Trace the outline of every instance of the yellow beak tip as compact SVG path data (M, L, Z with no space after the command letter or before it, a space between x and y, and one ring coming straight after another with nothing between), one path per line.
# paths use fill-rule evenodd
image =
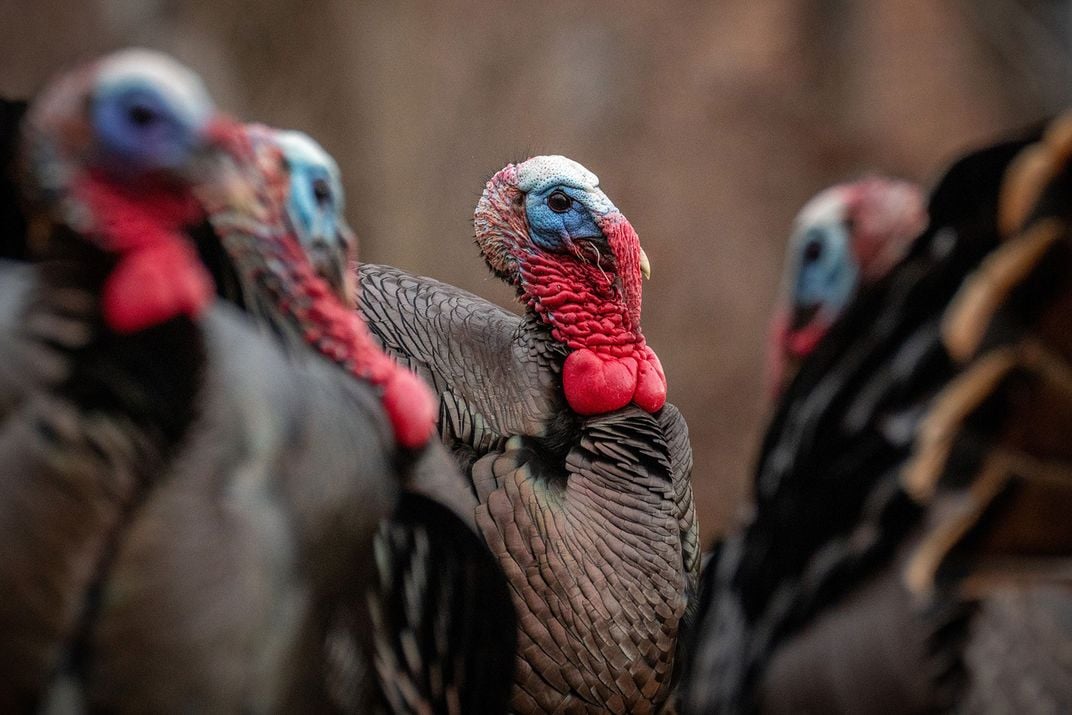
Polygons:
M650 279L651 275L651 265L645 253L641 249L640 258L640 271L645 279Z

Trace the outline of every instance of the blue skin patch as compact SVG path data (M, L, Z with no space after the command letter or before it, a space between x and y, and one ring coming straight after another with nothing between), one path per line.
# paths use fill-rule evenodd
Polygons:
M347 237L351 235L343 217L344 201L343 189L337 165L322 147L306 134L296 131L273 130L274 141L283 153L289 177L289 189L287 201L287 211L298 238L307 251L319 251L326 248L346 250Z
M568 244L579 239L603 238L603 234L585 203L587 191L561 185L552 185L545 188L527 193L525 202L527 218L533 242L543 250L555 252L563 251ZM559 201L560 197L550 198L557 193L564 194L571 202L567 210L559 212L552 209L549 200L554 204Z
M159 169L174 169L185 162L200 129L181 120L165 98L149 85L137 80L110 88L95 99L91 108L91 119L104 151L103 162L110 168L133 173Z
M333 189L333 178L326 167L287 156L290 175L290 190L288 200L288 209L301 242L308 247L318 240L330 243L339 234L337 222L340 209L336 203L336 193Z
M845 224L839 223L810 227L800 237L795 248L796 278L792 293L795 304L802 307L820 306L819 314L831 321L839 314L851 298L855 290L859 276L859 269L850 247L850 237Z

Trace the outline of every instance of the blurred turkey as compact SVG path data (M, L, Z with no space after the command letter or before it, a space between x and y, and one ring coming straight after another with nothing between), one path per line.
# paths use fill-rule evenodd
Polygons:
M457 288L386 266L362 265L360 272L361 303L370 327L389 351L431 383L440 397L439 434L466 471L480 503L475 515L482 534L507 573L520 615L519 646L512 708L518 712L656 712L668 698L675 674L676 649L695 591L699 554L690 479L692 460L686 425L677 409L665 402L666 382L657 358L640 331L641 280L650 270L634 229L599 188L597 177L565 157L543 156L505 167L488 182L475 213L476 240L491 270L515 288L527 311L522 318Z
M756 476L754 517L744 532L722 543L704 575L700 620L682 700L682 712L926 712L959 709L974 712L1066 712L1072 705L1072 596L1068 583L1072 536L1067 517L1071 497L1066 436L1072 409L1068 401L1069 253L1072 124L1067 117L1051 125L1040 144L1038 130L967 156L952 167L930 197L930 225L891 274L860 294L791 383L764 440Z
M408 704L440 712L503 710L507 689L508 668L474 668L476 656L457 647L495 647L486 629L502 625L505 588L478 539L448 509L416 495L400 497L398 433L383 417L383 387L355 380L309 351L284 351L232 308L214 303L207 265L223 279L220 245L203 264L184 233L204 215L195 193L234 230L246 209L248 235L269 255L288 239L270 216L272 175L238 171L251 156L245 131L217 116L197 77L167 58L145 51L125 51L67 74L36 100L23 127L28 215L4 195L3 247L8 256L30 253L36 261L0 267L0 451L2 455L0 525L7 544L0 562L0 703L11 709L188 710L367 710L392 698L375 692L372 661L404 648L410 667L424 654L449 652L454 661L432 664L398 687L411 687ZM381 518L397 508L428 529L408 532L460 556L430 575L407 567L398 610L376 617L403 641L372 649L365 607L368 585L396 585L373 542ZM419 620L420 599L432 602L431 615L458 606L469 585L484 587L463 619ZM5 157L14 141L8 121L22 110L5 103ZM407 632L391 630L391 619L415 628ZM203 244L212 238L203 226L194 232Z
M871 177L830 187L811 199L798 214L787 246L783 282L771 327L771 342L768 359L771 396L779 397L795 375L801 361L809 355L859 291L877 282L902 258L912 242L927 227L923 193L912 184L883 177Z
M516 623L504 576L475 532L473 513L476 502L440 444L423 444L434 424L434 401L423 381L388 357L370 337L361 315L353 311L356 241L342 217L341 181L333 161L314 140L297 132L281 132L258 124L246 127L252 161L239 172L260 188L263 199L250 212L246 196L228 206L213 207L211 222L239 282L236 300L252 308L259 321L273 328L289 349L305 352L311 347L359 378L376 384L402 450L394 458L406 483L397 508L380 528L374 547L377 573L369 593L376 672L386 704L396 712L503 712L506 706L516 644Z

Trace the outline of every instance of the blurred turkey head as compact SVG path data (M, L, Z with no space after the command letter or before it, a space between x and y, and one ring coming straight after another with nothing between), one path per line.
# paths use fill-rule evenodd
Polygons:
M308 138L298 143L303 153L295 160L294 137L262 125L244 125L239 141L232 142L222 179L206 186L200 196L207 210L212 229L198 244L207 263L214 266L218 281L227 284L226 296L274 331L287 347L298 350L313 349L351 374L376 386L401 448L421 449L433 434L438 416L438 403L428 387L417 376L386 355L370 333L362 315L354 309L356 300L355 243L341 216L341 187L332 159ZM317 200L319 179L331 193L332 202ZM307 152L312 147L318 149L320 156ZM330 171L336 172L333 189ZM333 285L329 277L336 276L339 282Z
M878 177L870 177L860 181L837 185L823 191L808 202L796 217L788 246L782 289L772 324L769 358L769 378L771 395L776 399L793 378L800 364L815 348L860 289L878 281L903 257L911 243L925 228L927 220L924 196L918 187L906 182Z
M101 308L106 324L117 332L133 332L181 315L196 316L210 303L214 286L182 232L203 216L193 186L210 177L219 142L227 142L233 125L219 116L198 76L166 55L142 49L127 49L105 57L58 78L33 102L24 121L21 162L25 175L26 197L36 215L30 220L30 252L40 255L48 252L52 224L64 224L115 259L115 265L102 287Z
M289 192L286 208L298 238L317 271L332 287L338 295L352 307L356 307L357 289L356 271L357 251L357 239L344 218L345 197L339 169L333 158L311 137L299 131L275 131L275 140L281 150L289 178Z
M519 298L550 326L553 337L572 350L563 367L563 386L566 399L574 410L583 416L611 411L632 402L653 413L665 403L666 383L659 360L645 343L640 328L642 278L650 276L650 266L634 229L599 187L599 178L576 162L561 156L539 156L501 170L487 183L474 217L477 244L492 271L518 290Z

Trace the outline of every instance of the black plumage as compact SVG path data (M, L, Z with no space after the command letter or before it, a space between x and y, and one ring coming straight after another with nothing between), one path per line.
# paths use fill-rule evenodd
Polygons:
M720 544L703 578L700 621L682 701L684 712L795 711L926 711L944 709L969 697L987 697L973 649L984 640L993 603L946 590L926 599L906 586L905 573L931 541L932 528L950 517L940 500L914 499L905 485L905 470L918 450L921 426L963 369L950 352L943 325L955 296L1008 235L999 222L999 206L1006 201L1019 156L1041 136L1037 129L1026 136L982 150L955 163L933 192L929 208L932 223L889 277L861 294L802 368L773 417L762 446L755 478L755 514L743 531ZM961 485L974 483L979 449L974 464L963 451L945 465L949 474L962 473ZM1007 340L1024 332L1007 323L992 333ZM1059 415L1036 399L1039 417ZM963 584L964 570L952 583ZM1062 191L1057 181L1047 191Z

